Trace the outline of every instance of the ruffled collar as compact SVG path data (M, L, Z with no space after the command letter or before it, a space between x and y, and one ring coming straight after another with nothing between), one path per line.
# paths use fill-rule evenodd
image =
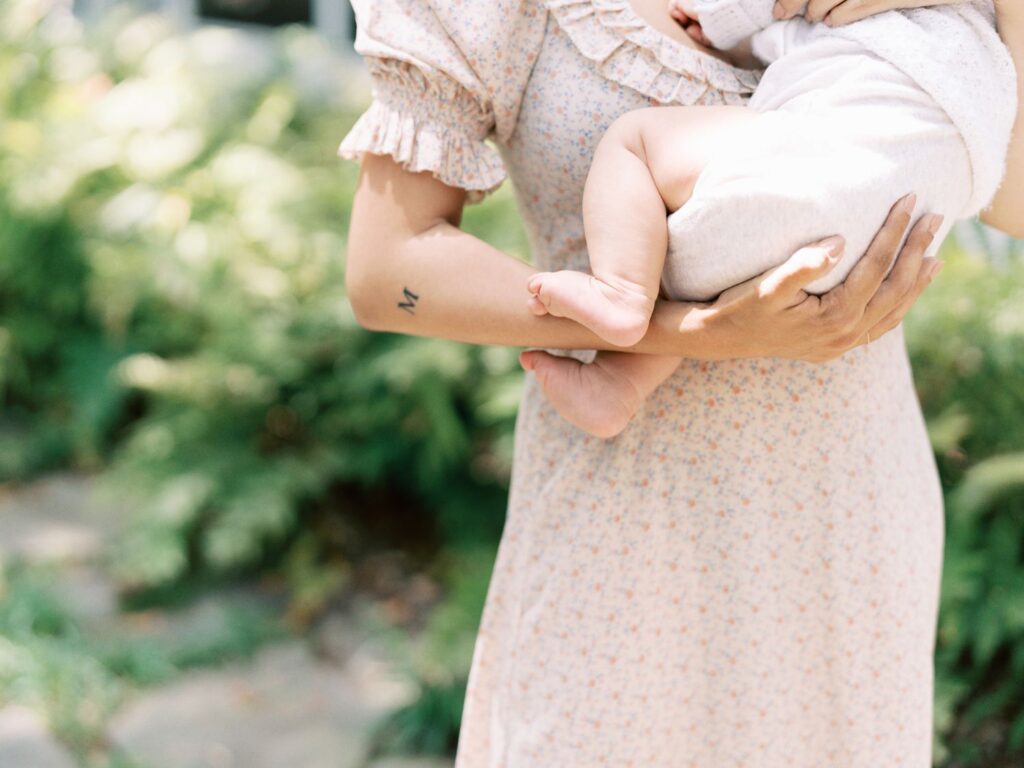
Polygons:
M543 0L558 24L581 54L596 64L604 77L641 93L659 104L742 104L758 84L761 72L739 69L715 57L681 43L656 30L638 15L627 0Z

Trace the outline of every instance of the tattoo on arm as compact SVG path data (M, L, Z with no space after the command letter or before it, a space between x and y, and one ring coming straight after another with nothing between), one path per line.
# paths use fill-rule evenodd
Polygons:
M411 291L406 287L403 287L403 293L404 301L400 301L397 306L410 314L415 314L414 309L419 296Z

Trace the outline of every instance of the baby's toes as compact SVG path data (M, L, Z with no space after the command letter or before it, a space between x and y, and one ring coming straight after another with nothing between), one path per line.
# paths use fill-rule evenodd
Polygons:
M539 380L546 381L549 375L558 369L560 365L568 362L579 363L573 359L556 356L542 350L534 349L520 351L519 362L525 370L533 371L537 375Z
M531 350L522 352L520 356L520 361L526 369L534 372L538 377L538 379L545 381L552 371L562 359L551 354L543 350Z
M528 281L527 287L530 293L536 295L540 293L543 287L544 281L551 273L545 272L537 273L531 276Z
M533 295L528 298L527 303L528 308L532 314L539 316L548 314L548 309L540 299L535 295Z

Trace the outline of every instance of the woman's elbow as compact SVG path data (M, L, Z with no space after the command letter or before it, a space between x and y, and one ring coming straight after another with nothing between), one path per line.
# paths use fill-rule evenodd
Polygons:
M1024 239L1024 207L1016 211L1006 210L999 208L994 208L981 212L980 219L987 225L1017 239Z
M354 284L350 282L347 286L348 300L357 323L366 330L375 331L383 330L378 314L374 310L374 302L370 299L369 292L357 283Z
M1024 220L1018 220L1005 222L1003 226L996 227L1011 237L1017 239L1024 239Z
M345 277L347 297L356 322L365 329L372 331L384 331L389 330L386 326L380 309L381 305L379 283L380 266L377 260L366 258L361 249L350 243L347 256Z

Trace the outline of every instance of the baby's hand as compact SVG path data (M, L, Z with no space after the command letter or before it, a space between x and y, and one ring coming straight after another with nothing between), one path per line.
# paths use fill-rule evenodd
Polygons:
M670 16L681 25L690 37L700 44L709 48L715 47L705 35L699 21L696 6L696 0L669 0L668 7Z
M696 4L696 0L669 0L668 7L670 15L678 22L682 24L689 22L697 21L698 15Z
M690 17L694 19L698 17L696 6L697 4L696 0L670 0L670 7L674 6L679 8Z

